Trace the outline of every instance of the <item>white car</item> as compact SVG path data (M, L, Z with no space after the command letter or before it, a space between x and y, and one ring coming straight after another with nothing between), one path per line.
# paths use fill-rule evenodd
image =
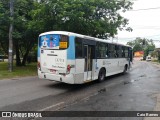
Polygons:
M147 56L146 59L146 61L151 61L151 56Z

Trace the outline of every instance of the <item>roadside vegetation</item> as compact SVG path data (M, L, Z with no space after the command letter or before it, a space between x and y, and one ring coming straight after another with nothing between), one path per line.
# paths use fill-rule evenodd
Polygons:
M159 65L160 65L160 61L158 60L152 60L153 63Z
M10 8L9 3L14 0L0 0L0 54L4 55L8 55L8 37L9 33L8 29L13 22L13 42L14 54L16 57L16 66L26 66L28 57L32 54L37 50L37 43L38 43L37 39L39 34L48 31L67 31L82 34L88 35L93 37L104 38L113 37L117 34L118 30L125 30L131 32L133 29L128 26L129 20L124 17L120 14L132 9L132 4L133 4L131 0L98 0L100 1L94 0L15 0L13 5L14 9L13 13L13 17L10 16Z
M143 61L144 60L146 60L146 58L149 54L155 50L155 45L152 39L151 40L143 38L138 38L140 37L137 38L134 40L127 43L129 45L132 47L133 47L133 53L137 52L138 51L144 51Z
M16 66L15 61L13 67L14 67L13 72L9 72L8 69L8 63L6 62L0 62L0 80L5 79L11 78L22 77L29 76L33 76L37 75L37 63L34 63L26 64L26 66L22 66L20 67Z

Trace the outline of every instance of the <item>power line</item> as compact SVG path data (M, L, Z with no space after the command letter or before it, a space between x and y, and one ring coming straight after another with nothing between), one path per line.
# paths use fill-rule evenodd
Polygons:
M134 39L138 38L138 36L136 37L137 36L133 37L123 38L120 37L118 38L122 40L126 40L129 39L127 40ZM145 36L139 36L141 38L146 38L153 37L151 38L156 37L160 36L160 34L156 34L158 35Z
M149 10L153 10L160 9L160 7L156 7L152 8L148 8L142 9L130 10L128 11L140 11Z
M134 29L144 29L149 30L147 29L156 30L160 30L160 27L149 27L145 26L147 27L132 27L134 31Z

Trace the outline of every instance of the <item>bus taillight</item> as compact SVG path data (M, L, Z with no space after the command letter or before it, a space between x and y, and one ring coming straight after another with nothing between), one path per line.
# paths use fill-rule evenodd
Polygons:
M71 67L70 65L67 65L67 73L70 73Z

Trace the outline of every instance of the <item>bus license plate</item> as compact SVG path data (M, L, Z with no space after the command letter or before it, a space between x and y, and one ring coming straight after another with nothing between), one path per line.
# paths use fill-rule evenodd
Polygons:
M54 74L56 73L56 70L52 69L50 69L50 72Z

